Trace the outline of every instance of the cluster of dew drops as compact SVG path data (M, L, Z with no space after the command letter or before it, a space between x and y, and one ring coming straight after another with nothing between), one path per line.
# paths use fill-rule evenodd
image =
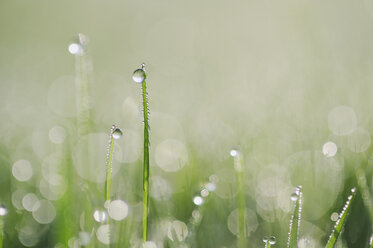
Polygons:
M276 238L273 236L267 237L269 236L264 236L263 238L263 242L266 244L272 245L276 244Z

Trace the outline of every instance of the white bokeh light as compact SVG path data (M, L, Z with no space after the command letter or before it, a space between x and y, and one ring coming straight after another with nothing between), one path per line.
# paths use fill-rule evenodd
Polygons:
M336 154L338 149L336 144L334 142L328 141L330 142L327 142L323 145L322 150L323 153L326 157L331 158L329 157L334 157Z
M53 126L49 131L49 138L52 143L57 144L62 144L65 140L66 136L66 132L64 128L60 126Z
M120 200L114 200L109 203L108 209L108 213L110 217L111 218L118 221L122 220L126 218L128 214L128 206L124 201Z
M33 174L33 169L29 161L25 160L18 160L13 164L12 171L13 176L19 181L26 181L30 180Z
M164 141L157 146L155 150L155 160L158 166L162 169L167 172L174 172L179 170L184 167L188 159L188 155L187 150L184 144L177 140L169 139Z
M328 117L328 126L330 130L331 131L336 135L348 135L352 133L357 127L357 118L355 112L351 107L345 106L337 106L329 112Z

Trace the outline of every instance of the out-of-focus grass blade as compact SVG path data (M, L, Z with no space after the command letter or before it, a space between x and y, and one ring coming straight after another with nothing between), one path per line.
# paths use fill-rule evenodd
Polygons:
M351 191L351 195L349 196L347 201L342 210L336 223L332 232L329 237L329 239L326 245L326 248L333 248L343 227L351 208L351 206L356 194L356 188L352 188Z
M291 215L289 230L287 247L290 248L295 248L297 247L299 232L301 219L302 205L302 186L298 186L295 191L291 196L291 199L294 203L294 211L292 217Z
M370 217L371 223L373 220L373 200L370 194L369 188L367 184L366 177L364 170L360 168L360 169L357 170L356 175L357 180L358 184L363 200L365 206L368 211Z

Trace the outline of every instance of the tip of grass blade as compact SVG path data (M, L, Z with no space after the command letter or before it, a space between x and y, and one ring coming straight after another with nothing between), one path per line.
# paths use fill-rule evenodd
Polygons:
M351 206L356 194L356 188L352 188L351 190L351 194L349 195L347 200L344 206L334 227L332 232L329 237L328 241L326 245L326 248L333 248L339 236L346 221L351 208Z
M299 233L301 218L303 195L302 190L302 186L298 186L295 191L291 196L290 198L294 203L294 211L291 217L290 221L287 246L289 248L296 248L297 246Z

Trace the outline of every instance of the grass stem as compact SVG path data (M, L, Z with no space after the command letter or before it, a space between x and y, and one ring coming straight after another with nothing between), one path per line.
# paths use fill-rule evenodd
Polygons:
M148 222L149 200L149 174L150 176L149 169L149 131L148 108L148 102L146 88L147 90L146 83L145 79L142 83L143 110L144 116L144 149L143 172L143 218L142 216L143 223L142 238L144 244L147 240L148 236Z
M326 248L333 248L338 238L338 237L341 232L345 222L346 222L348 214L349 214L353 200L355 199L356 191L355 187L351 189L351 194L345 204L342 210L336 223L332 232L329 237L329 239L327 243Z

